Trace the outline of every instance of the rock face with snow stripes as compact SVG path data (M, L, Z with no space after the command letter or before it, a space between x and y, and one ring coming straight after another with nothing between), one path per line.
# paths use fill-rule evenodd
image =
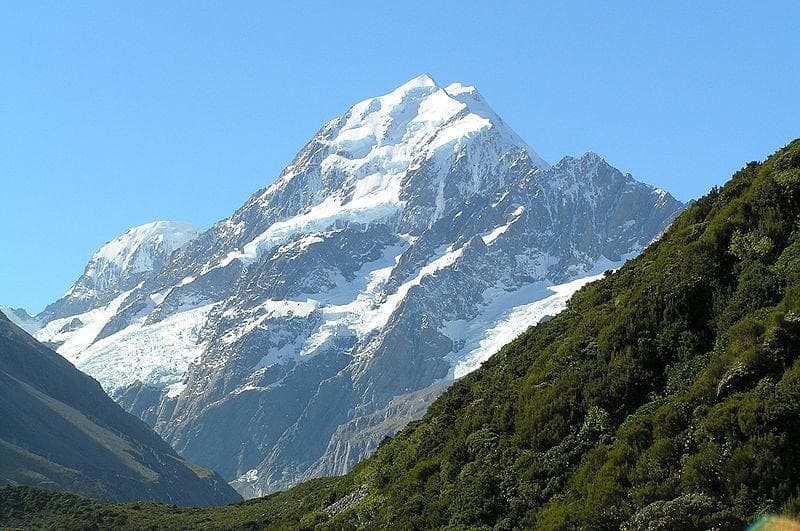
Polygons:
M107 243L92 256L83 274L62 298L51 304L38 316L40 320L48 321L85 312L90 309L99 307L109 302L122 292L133 288L154 270L158 270L166 259L173 251L198 235L198 230L189 224L176 222L159 221L128 229L124 234Z
M636 181L591 153L549 166L494 113L474 88L455 83L445 87L422 75L383 96L364 100L321 128L272 185L256 193L234 214L182 245L133 284L120 284L115 293L84 311L51 319L38 338L69 340L71 319L78 319L96 333L86 347L67 354L81 368L96 377L122 405L152 424L184 457L216 469L247 496L264 494L313 476L343 472L374 450L380 440L423 412L425 406L454 379L476 368L503 344L539 320L560 310L576 287L640 251L665 229L683 205L665 192Z

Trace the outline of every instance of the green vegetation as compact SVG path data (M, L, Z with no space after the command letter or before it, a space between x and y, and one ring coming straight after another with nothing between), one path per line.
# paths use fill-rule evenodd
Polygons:
M135 502L120 504L108 504L66 492L58 492L23 486L3 487L0 491L0 528L51 529L65 530L148 529L285 529L300 527L302 522L313 521L321 504L334 501L336 495L344 496L346 492L336 488L342 478L324 478L307 482L287 492L275 494L267 497L216 508L189 508L150 502ZM346 481L340 488L346 488Z
M800 140L795 141L762 164L752 163L686 210L662 239L617 272L578 291L563 313L521 335L475 372L455 383L429 410L423 419L411 424L393 439L387 439L373 456L344 477L312 481L287 492L219 509L185 509L153 504L106 505L67 495L22 488L0 490L0 524L71 528L81 524L108 527L375 529L382 528L513 529L517 528L670 529L741 528L765 512L797 515L800 507ZM336 514L326 507L364 486L369 492Z

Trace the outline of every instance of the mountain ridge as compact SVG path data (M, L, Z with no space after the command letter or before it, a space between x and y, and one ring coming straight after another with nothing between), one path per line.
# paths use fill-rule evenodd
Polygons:
M91 257L83 274L60 299L50 304L36 316L37 321L44 322L80 313L107 303L120 292L131 289L139 283L147 273L160 268L161 264L169 254L198 235L198 230L187 222L155 221L127 229L124 233L101 246Z
M50 321L37 335L101 382L112 396L155 428L183 455L220 471L226 479L257 478L246 490L250 496L282 488L308 477L346 469L373 451L382 438L400 425L382 414L408 419L396 406L405 403L419 415L441 384L474 370L502 344L542 318L558 312L581 280L617 267L655 239L684 206L668 194L626 176L594 154L547 164L493 111L474 88L455 83L443 88L424 75L383 95L361 101L321 127L270 186L256 192L230 216L175 249L134 285L112 292L106 305Z

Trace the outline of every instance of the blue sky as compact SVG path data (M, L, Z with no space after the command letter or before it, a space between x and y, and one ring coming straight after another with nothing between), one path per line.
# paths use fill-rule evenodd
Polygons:
M93 251L128 227L158 219L185 220L204 227L228 215L252 193L271 182L320 125L363 98L383 93L424 71L443 84L456 80L475 85L497 112L549 162L591 150L640 179L665 188L685 201L722 182L746 160L761 159L800 133L799 2L661 2L551 2L277 2L24 2L4 2L0 16L0 185L3 244L0 248L0 304L39 309L62 294L79 275Z

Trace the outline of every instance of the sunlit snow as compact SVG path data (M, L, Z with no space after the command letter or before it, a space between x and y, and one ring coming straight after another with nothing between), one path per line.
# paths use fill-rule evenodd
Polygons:
M108 322L117 312L120 307L132 290L122 293L106 305L80 314L52 320L34 335L39 341L53 343L59 345L57 349L60 354L74 363L78 354L88 348L95 340L97 336ZM74 327L69 325L75 323Z
M146 325L138 323L93 344L75 357L74 362L78 368L100 381L108 392L122 389L137 381L157 387L171 386L181 381L190 363L201 354L205 345L199 342L199 332L214 304L210 304L175 314L157 323ZM179 386L170 388L170 392L174 394L182 390Z

